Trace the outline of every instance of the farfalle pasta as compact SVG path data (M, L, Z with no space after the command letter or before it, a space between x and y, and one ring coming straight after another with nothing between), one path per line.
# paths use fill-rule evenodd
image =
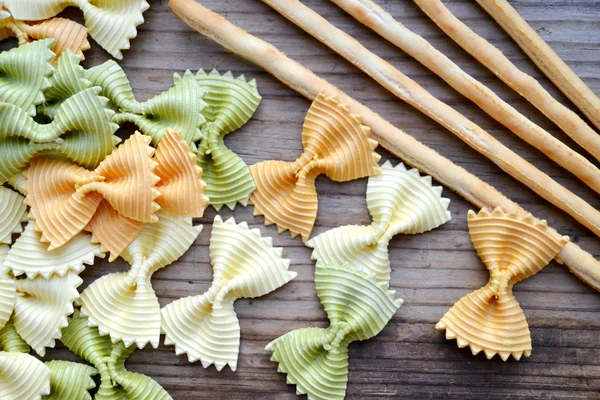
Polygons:
M23 229L21 224L27 220L27 213L26 206L24 202L25 198L23 196L16 192L7 188L0 186L0 246L4 245L8 245L12 243L12 235L23 232ZM0 257L0 263L2 260Z
M100 335L97 328L88 326L87 318L80 315L77 309L70 320L68 327L64 329L61 341L74 353L94 366L100 372L100 385L95 396L96 399L137 399L172 400L171 396L153 379L145 375L129 371L125 367L126 360L135 350L135 346L125 348L122 342L112 344L109 337Z
M151 224L145 224L141 232L121 255L131 266L130 271L109 274L98 279L83 291L78 302L81 306L81 314L87 316L92 326L98 326L100 334L109 334L113 342L122 341L127 348L134 343L141 348L150 343L154 348L158 347L161 330L160 306L151 284L151 278L153 273L177 260L188 250L201 231L202 226L193 226L191 218L176 217L162 210L157 213L159 222Z
M54 59L55 54L50 49L55 41L51 39L46 39L27 44L7 51L0 52L0 102L11 104L22 109L32 117L36 112L35 106L44 102L44 96L43 91L51 85L48 77L52 74L53 68L50 62Z
M54 65L55 69L53 74L49 77L50 86L44 90L45 102L37 107L37 111L53 119L54 119L63 102L76 94L92 87L92 83L85 77L85 70L80 64L81 58L67 49L58 59Z
M293 238L299 234L304 242L308 240L316 218L318 205L315 180L318 175L324 174L334 181L341 182L377 174L379 170L377 163L380 157L374 152L377 142L369 139L370 129L361 124L359 116L351 114L347 106L339 103L335 97L327 97L324 93L320 93L312 104L305 119L302 132L303 153L295 162L267 161L250 166L250 170L256 184L256 190L249 200L254 206L254 215L264 215L266 225L276 224L280 232L289 230Z
M513 285L537 273L549 263L568 242L568 237L560 237L545 221L536 219L530 214L524 217L506 213L498 207L492 212L484 208L477 214L470 210L468 217L468 226L472 241L480 257L490 273L490 279L487 285L463 297L446 313L436 326L437 330L446 330L446 339L456 339L459 348L469 346L474 354L483 351L489 360L497 354L505 361L512 355L517 361L524 355L528 358L532 349L530 331L524 314L512 291Z
M50 243L49 250L57 249L64 245L76 235L85 229L92 231L94 241L100 242L103 251L112 251L108 243L99 241L95 231L110 232L113 240L128 239L129 244L139 231L138 222L157 222L157 217L153 214L161 207L154 201L160 194L156 187L160 178L153 173L157 165L152 159L155 150L150 146L150 137L136 133L114 151L93 172L69 162L49 157L36 157L25 172L27 183L27 201L31 208L30 214L35 221L37 227L42 233L42 241ZM130 219L133 224L126 224Z
M59 105L73 94L93 86L101 87L101 95L109 98L109 106L116 112L111 121L121 124L127 122L133 123L145 134L151 136L155 145L159 143L168 128L181 132L184 139L193 151L197 150L195 143L202 138L200 127L207 121L201 112L208 106L203 100L205 93L196 83L193 75L187 74L182 78L176 79L175 85L166 91L144 102L137 101L125 72L117 63L111 60L87 70L80 66L80 60L67 52L58 61L56 71L50 78L52 86L44 93L48 102L39 108L41 112L53 118Z
M162 328L165 333L165 345L175 344L176 354L187 354L190 362L200 360L205 368L214 364L219 371L228 364L232 370L236 370L240 341L240 325L234 309L234 301L239 298L253 298L265 295L287 283L296 276L295 272L288 271L290 261L282 258L282 248L273 248L271 238L262 238L258 229L250 230L245 222L237 225L232 217L224 222L220 216L215 216L210 243L210 257L214 272L213 282L209 290L202 295L186 297L171 303L162 309Z
M89 236L82 242L78 237L56 253L50 252L34 242L40 237L32 234L31 222L12 248L7 245L0 245L0 326L6 326L12 314L14 326L21 337L39 354L44 356L46 347L54 347L55 339L61 338L61 329L67 325L67 316L73 312L73 301L79 297L78 288L82 282L76 271L82 271L84 263L88 263L96 256L104 256L98 250L98 246L89 245ZM28 267L27 273L36 277L32 279L15 279L15 273L11 268L15 262L17 266L25 264L28 259L39 264ZM26 260L20 259L27 247L33 251L28 255ZM62 275L51 274L50 269L62 272ZM33 271L39 265L46 267L41 270ZM20 274L26 271L16 271ZM69 269L65 268L68 263Z
M78 58L67 52L58 60L56 71L51 77L52 86L45 92L47 103L37 108L46 115L53 117L61 103L67 98L87 87L98 86L102 88L101 95L110 99L110 107L116 111L112 121L121 124L127 122L135 124L143 133L152 137L155 145L161 142L166 129L171 128L180 131L185 141L197 155L197 163L204 171L204 179L207 183L206 193L212 205L219 211L224 204L233 209L238 202L246 206L255 185L244 161L224 145L224 136L241 127L251 118L261 100L254 80L247 82L243 75L235 79L230 72L221 75L216 70L208 74L201 70L195 75L188 71L183 76L175 75L173 87L145 102L137 102L127 77L122 68L112 60L88 70L83 69Z
M51 370L42 362L36 358L28 354L30 350L26 343L22 340L16 332L11 323L0 329L0 397L4 400L38 400L44 395L49 395L51 391Z
M3 264L4 268L10 270L15 277L26 274L27 278L32 279L40 275L45 279L50 279L52 275L63 276L70 272L78 274L84 270L86 265L93 265L96 257L103 258L105 254L101 250L99 245L91 242L91 235L87 233L78 233L65 245L53 251L48 251L47 246L41 240L41 233L35 229L35 223L30 221L21 235L12 246L7 254Z
M90 49L90 44L87 38L87 29L82 25L74 21L63 18L53 18L37 23L30 23L14 19L9 12L4 20L0 15L0 40L10 37L17 37L20 46L36 40L51 39L55 41L51 49L56 54L53 63L68 49L84 60L83 51Z
M35 155L41 152L58 153L77 164L87 168L94 168L111 153L114 147L120 140L114 135L119 125L109 121L114 112L106 108L106 99L98 96L99 88L90 88L69 97L56 112L54 120L48 124L39 124L23 110L13 105L6 103L0 103L0 183L5 183L13 176L23 171Z
M157 199L157 203L166 211L178 217L202 217L209 200L205 194L206 184L203 178L203 170L195 164L196 157L190 150L180 132L172 129L167 129L157 148L153 159L157 164L155 172L160 179L157 185L160 195Z
M46 367L50 369L51 373L50 380L50 394L43 397L43 400L89 399L92 400L89 391L97 386L92 377L98 373L98 370L90 366L79 363L60 360L53 360L45 363Z
M407 170L402 163L395 167L388 161L382 166L380 174L369 178L367 190L367 206L374 221L369 226L349 225L332 229L311 239L306 245L314 249L312 258L327 265L347 265L354 268L363 268L369 272L375 273L378 281L387 283L390 279L390 262L388 252L388 244L392 237L399 233L410 234L422 233L436 228L450 220L450 213L447 209L450 201L440 196L443 188L432 185L431 177L425 176L421 177L417 169Z
M122 59L121 50L129 49L131 40L137 36L137 26L144 22L143 14L149 7L147 0L116 0L101 2L89 0L46 0L41 2L37 0L1 0L0 4L10 11L14 18L20 20L35 21L47 19L53 17L69 6L77 6L82 10L87 28L91 37L110 54L117 59Z
M102 95L108 98L114 108L118 110L112 121L119 123L132 122L145 134L151 136L155 145L159 143L167 128L180 131L187 144L195 151L195 144L201 137L200 126L206 122L202 114L207 105L203 100L205 93L196 83L193 76L185 76L172 87L166 91L144 102L138 102L135 98L127 76L121 67L115 62L111 60L85 71L85 77L94 85L102 88Z
M191 153L189 148L178 131L167 129L157 148L152 160L156 167L153 174L158 178L155 188L158 194L155 200L157 205L167 212L179 217L201 217L209 201L204 192L206 185L202 178L202 170L195 164L195 155ZM115 208L104 207L100 209L98 218L94 218L86 228L93 233L93 240L102 244L102 251L110 252L109 262L115 260L142 229L144 222L121 215ZM127 227L118 233L113 230L114 226Z
M341 267L317 263L315 280L316 290L330 322L329 328L305 328L292 331L276 339L267 345L266 350L273 352L271 360L279 363L278 371L287 374L287 383L296 385L297 395L307 394L309 400L329 400L344 399L348 381L348 347L351 342L367 340L380 333L402 304L402 299L395 299L395 291L387 289L386 283L378 283L374 274L368 274L362 270L346 266Z
M70 272L63 276L55 275L46 280L40 277L33 279L17 279L4 267L0 267L0 296L2 300L0 304L0 316L12 315L15 328L19 334L39 355L43 356L47 347L54 347L56 339L61 338L61 329L67 325L66 317L73 312L73 301L79 297L77 289L83 281L76 273Z
M218 212L224 204L232 210L238 202L246 206L250 196L255 189L255 185L247 166L239 156L227 148L224 143L224 136L238 129L247 123L259 106L261 99L257 89L255 80L247 81L243 75L235 79L230 71L222 75L215 70L208 73L200 69L195 76L198 85L206 94L203 99L208 105L202 112L207 121L201 128L202 138L198 146L198 165L204 170L204 179L207 183L207 194L210 199L210 203ZM182 78L176 76L175 82L179 82Z
M8 383L8 390L11 394L2 393L2 388L0 388L0 394L6 394L1 398L6 400L39 399L41 394L43 400L92 399L88 391L95 387L95 382L91 377L99 372L95 368L79 363L57 360L45 362L41 366L37 359L29 355L30 348L18 334L11 323L0 329L0 361L3 355L9 354L11 356L24 361L21 365L12 369L15 374L27 379L23 381L16 380ZM32 369L32 375L23 370ZM0 376L4 374L0 366ZM0 387L4 385L0 381ZM16 357L15 354L22 354Z

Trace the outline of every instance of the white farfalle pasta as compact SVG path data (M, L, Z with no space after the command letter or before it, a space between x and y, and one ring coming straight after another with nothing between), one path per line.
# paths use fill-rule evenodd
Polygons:
M431 176L420 176L417 169L407 170L401 162L395 167L388 161L382 166L380 174L369 178L367 193L367 205L373 220L369 226L350 225L334 228L319 235L307 242L307 246L314 248L312 257L320 263L331 265L347 265L375 273L378 281L387 283L390 279L390 262L388 252L388 244L392 237L398 233L411 234L423 233L438 227L450 220L451 216L448 210L449 199L441 197L442 187L432 185Z
M73 313L73 302L79 297L78 288L83 281L77 274L84 269L84 263L92 263L95 256L105 256L99 250L99 246L90 244L90 234L82 234L77 236L63 248L55 252L48 251L39 241L39 234L34 231L33 222L30 223L11 249L8 245L0 244L0 328L5 326L12 315L15 328L19 334L39 355L44 356L46 347L54 347L56 339L61 338L61 329L67 325L67 316ZM30 279L16 279L15 275L27 274Z
M9 400L40 400L42 395L49 395L51 390L50 380L51 372L47 366L36 358L28 354L24 353L7 351L0 351L0 399Z
M25 274L31 279L39 275L46 279L55 274L63 276L70 271L79 274L85 269L85 265L92 265L96 256L102 258L106 255L100 250L100 245L91 243L91 235L87 233L79 233L63 247L53 251L47 251L47 244L41 243L41 233L35 229L35 223L31 220L27 225L23 233L15 242L8 253L4 263L4 268L11 270L14 276Z
M141 349L149 342L155 349L159 345L161 321L160 306L151 284L152 273L178 260L191 246L201 231L203 226L193 226L191 218L176 217L163 210L157 212L158 223L146 223L138 236L121 255L132 266L128 272L113 273L102 277L91 284L82 294L78 302L81 306L81 314L88 317L89 326L97 326L101 335L110 334L113 344L122 340L127 348L134 343Z
M214 364L219 371L228 364L232 370L236 370L240 341L240 328L238 319L234 310L234 301L239 298L253 298L265 295L284 285L295 277L296 273L288 270L291 261L282 258L282 249L273 247L271 238L261 236L259 229L250 229L245 221L237 225L233 217L224 222L220 216L215 216L210 243L210 255L214 276L210 289L202 295L188 297L175 301L162 309L162 328L166 335L165 344L174 344L177 354L187 354L190 362L200 360L205 368Z
M14 307L13 320L15 328L21 337L41 356L45 355L46 347L54 347L56 339L60 339L62 329L68 324L67 317L73 313L73 303L79 296L77 288L82 284L82 280L76 273L70 272L64 276L54 275L48 279L38 277L34 279L14 279ZM10 273L4 273L4 280L10 281Z
M0 244L12 244L12 234L24 232L23 231L21 223L27 221L26 207L23 196L16 192L7 188L0 186Z
M137 36L137 26L144 22L143 14L149 7L147 0L113 0L109 1L75 0L0 0L0 6L4 5L16 20L41 20L50 18L58 14L68 6L75 6L80 8L83 13L86 27L91 37L110 54L117 59L122 59L121 50L130 48L130 40Z

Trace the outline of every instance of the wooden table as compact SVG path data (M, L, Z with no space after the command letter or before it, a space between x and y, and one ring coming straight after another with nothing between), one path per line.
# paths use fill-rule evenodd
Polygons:
M487 360L483 354L473 357L469 349L458 349L454 341L448 341L433 327L450 306L463 295L485 284L489 275L473 249L466 227L466 215L471 205L448 190L443 193L451 199L452 222L425 235L395 237L389 245L393 270L391 285L406 302L383 332L371 341L351 344L348 399L373 398L415 399L426 398L490 399L503 398L600 398L600 296L555 262L538 274L514 287L530 325L534 349L531 357L520 361ZM222 217L234 216L274 238L275 246L282 246L299 277L281 289L263 298L236 301L236 311L241 321L242 341L238 370L218 372L212 367L205 371L199 363L189 364L185 356L175 356L173 347L147 348L132 355L127 368L153 376L176 399L296 399L295 388L287 385L264 348L269 341L295 328L328 325L315 293L310 250L286 233L278 236L275 227L264 227L262 218L252 216L252 207L239 207L233 212L222 210ZM268 159L294 160L301 152L300 130L309 102L257 67L240 59L186 26L167 10L167 0L154 0L145 15L146 20L122 63L139 100L147 99L172 85L172 75L188 69L217 69L256 78L263 101L251 123L227 137L226 144L249 164ZM388 93L355 68L257 0L202 0L205 5L267 41L384 116L388 120L499 189L599 258L600 242L591 233L524 187L428 118ZM600 208L599 196L508 131L411 58L324 0L308 0L304 2L421 84L439 98L451 105L565 186ZM600 3L596 0L511 0L513 5L596 93L600 93ZM537 123L577 150L577 146L545 117L447 38L410 0L377 0L384 8ZM180 261L154 275L153 283L162 306L182 296L204 293L212 278L207 246L215 211L210 208L200 222L206 225L197 242ZM318 179L319 211L314 234L344 224L369 224L370 220L365 201L366 179L340 185L322 177ZM534 76L557 98L568 102L500 28L471 0L446 0L447 5L464 22L501 49L518 66ZM126 270L125 262L100 262L84 271L85 286L105 273ZM94 66L109 58L95 43L84 64ZM76 359L60 345L47 358ZM69 9L66 14L80 19L79 10ZM379 148L384 159L399 160ZM127 135L133 127L125 127L122 134ZM4 42L2 50L15 43Z

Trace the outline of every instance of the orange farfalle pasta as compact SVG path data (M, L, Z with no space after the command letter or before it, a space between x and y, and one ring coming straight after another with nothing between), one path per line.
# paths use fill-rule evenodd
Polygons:
M36 227L42 234L42 242L50 242L49 251L61 247L89 225L94 235L94 227L101 225L113 236L123 235L123 225L115 223L123 219L104 218L113 210L121 216L139 222L157 222L157 217L153 214L161 207L154 201L160 194L156 187L160 178L154 174L156 164L152 159L155 150L150 146L151 138L137 133L112 152L93 172L70 162L46 156L35 158L24 174L27 180L27 202L31 207L31 216L36 222ZM106 243L100 242L102 248L107 247Z
M295 162L273 161L262 162L249 167L257 189L249 200L255 206L254 215L264 215L266 225L276 224L280 232L289 230L293 238L299 234L304 242L309 239L316 217L318 205L315 180L318 175L324 174L334 181L341 182L376 175L379 171L377 164L380 158L374 151L377 145L376 141L369 139L370 129L362 124L359 116L351 114L347 105L340 104L336 97L327 97L321 92L312 104L305 119L302 133L303 153Z
M58 17L49 19L41 22L32 24L24 21L17 20L10 16L0 21L0 40L10 37L16 37L21 45L37 40L47 39L51 38L55 40L51 50L57 55L52 62L55 63L64 51L69 49L83 60L84 58L83 51L90 49L90 44L87 38L87 28L77 22L67 19Z
M160 192L157 202L164 210L178 217L202 217L209 200L204 193L207 184L202 180L202 169L196 164L196 155L192 153L180 132L168 128L157 148L154 159L157 163L156 174L160 179L157 187Z
M490 273L490 279L487 285L463 297L446 313L436 326L437 330L446 330L446 339L456 339L459 347L469 346L474 354L484 351L488 359L497 354L505 361L511 355L518 360L524 355L528 358L532 349L530 331L524 314L512 292L513 285L537 273L549 263L568 242L568 237L557 238L556 232L547 225L546 221L536 219L530 214L524 217L513 214L507 214L497 207L492 213L483 208L478 215L470 211L468 217L469 230L474 246Z
M160 194L155 200L161 208L175 216L182 217L202 217L209 200L204 193L206 185L202 178L202 169L196 165L196 157L190 150L180 132L168 128L157 148L153 159L157 166L153 173L161 180L155 185ZM85 229L93 233L92 241L101 244L102 251L110 252L110 261L114 261L129 245L142 229L143 222L129 218L120 213L107 202L103 201L96 212L96 216ZM119 226L121 231L115 232L114 226Z

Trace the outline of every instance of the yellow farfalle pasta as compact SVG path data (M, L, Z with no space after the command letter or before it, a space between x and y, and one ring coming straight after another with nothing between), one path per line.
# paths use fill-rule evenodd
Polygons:
M532 349L530 331L524 314L512 292L513 285L537 273L549 263L568 242L568 237L557 238L556 232L547 225L546 221L536 219L530 214L524 217L513 214L507 214L498 207L493 212L483 209L477 214L470 210L468 217L469 230L474 246L490 273L490 280L486 286L463 297L446 313L436 326L437 330L446 330L446 339L456 339L459 347L469 346L475 355L483 350L488 359L497 354L505 361L512 355L517 361L524 355L528 358Z
M46 280L55 274L63 276L69 272L80 273L85 269L85 265L92 265L96 257L103 258L105 254L100 250L100 246L91 242L91 235L87 233L80 233L76 235L65 245L53 251L47 251L47 245L41 242L41 233L36 230L34 221L30 221L26 227L24 232L15 242L8 253L4 262L4 268L10 270L15 277L25 273L30 280L40 275Z
M37 40L50 39L54 39L52 50L56 55L53 61L54 64L62 54L68 49L78 56L82 61L84 58L83 51L90 49L90 44L87 38L87 29L82 25L74 21L63 18L53 18L37 23L30 23L15 19L7 12L6 18L0 20L0 40L10 37L16 37L21 45Z
M154 154L153 161L156 166L154 173L159 179L155 187L159 195L155 200L157 204L165 210L178 217L201 217L208 203L208 197L204 195L206 185L202 178L202 169L196 165L196 158L178 131L167 129ZM86 229L92 232L94 240L102 244L102 250L110 252L109 261L113 261L131 242L143 227L144 223L122 215L112 207L108 207L105 201L105 205L100 207L96 218L92 220ZM113 230L114 225L124 227L121 232L117 233Z
M9 10L13 17L19 20L36 21L50 18L58 14L68 6L76 6L82 9L87 29L96 42L115 58L122 59L121 50L130 48L130 40L137 36L137 26L144 22L142 13L150 7L146 0L120 0L104 1L80 0L46 0L42 1L34 0L2 0L3 5Z
M154 200L161 194L155 187L159 179L154 173L156 164L152 159L154 150L150 145L150 137L136 133L109 155L93 172L69 162L48 157L36 157L24 174L27 181L27 201L31 208L31 215L42 234L42 241L50 243L49 250L60 248L80 232L86 228L92 232L94 242L99 242L103 251L111 251L111 256L116 256L112 249L96 235L96 229L100 226L113 235L113 239L123 239L130 243L139 231L121 221L127 219L137 222L156 222L157 218L154 214L160 207ZM120 218L110 218L116 213Z
M345 265L375 273L378 281L388 283L390 279L390 262L388 252L388 244L392 237L399 233L410 234L422 233L436 228L450 220L451 216L447 208L450 203L449 199L441 197L442 187L433 186L431 176L421 177L417 169L407 170L402 163L395 167L388 161L382 166L380 174L369 178L367 193L367 205L373 219L372 224L367 226L349 225L329 230L311 239L306 245L314 249L312 258L327 265Z
M14 234L23 232L21 223L26 221L27 217L26 205L24 203L24 197L17 193L7 188L0 186L0 244L12 244L12 235Z
M202 226L193 226L191 218L176 217L162 210L157 213L159 222L151 224L145 224L141 232L121 255L132 266L129 272L114 273L101 277L84 290L78 302L81 306L81 314L87 316L90 326L97 326L101 335L109 334L114 344L120 340L128 347L134 343L141 349L149 342L154 348L158 347L161 327L160 305L152 287L151 278L154 272L172 263L182 256L191 246L201 230Z
M264 215L266 225L276 224L280 232L289 230L293 238L299 234L304 242L308 240L316 218L318 205L315 180L318 175L324 174L334 181L341 182L377 174L379 170L377 163L380 157L373 151L378 143L369 139L370 129L362 124L359 116L351 114L347 106L339 103L337 99L320 93L310 107L303 126L302 135L304 152L295 162L267 161L250 166L250 170L256 185L256 190L249 200L254 206L254 215Z
M200 360L205 368L214 364L219 371L227 365L236 370L240 341L240 327L234 308L234 301L239 298L252 298L262 296L280 287L295 277L296 273L288 270L291 261L282 258L282 249L272 247L272 238L262 238L259 229L250 230L245 222L238 225L232 217L224 223L220 216L215 216L210 243L210 257L214 272L213 282L209 290L202 295L192 296L175 301L162 309L162 328L165 333L165 345L175 344L176 354L187 354L190 362Z

